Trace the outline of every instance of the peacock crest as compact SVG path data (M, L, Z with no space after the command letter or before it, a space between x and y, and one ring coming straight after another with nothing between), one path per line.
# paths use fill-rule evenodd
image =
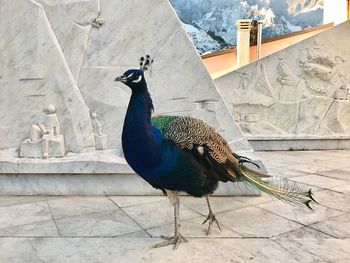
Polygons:
M140 70L147 71L151 66L154 60L149 56L151 55L147 55L144 57L143 55L139 60Z

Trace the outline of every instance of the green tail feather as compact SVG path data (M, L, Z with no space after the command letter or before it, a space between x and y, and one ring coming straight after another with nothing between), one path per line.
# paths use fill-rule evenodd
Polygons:
M259 190L275 197L280 200L293 205L299 205L301 204L306 206L312 210L312 209L309 203L313 201L317 203L312 196L313 194L311 189L307 190L303 189L301 186L294 182L291 182L285 178L278 179L276 178L266 181L261 180L260 178L256 176L254 171L248 169L242 165L239 165L243 181L248 183L251 186Z

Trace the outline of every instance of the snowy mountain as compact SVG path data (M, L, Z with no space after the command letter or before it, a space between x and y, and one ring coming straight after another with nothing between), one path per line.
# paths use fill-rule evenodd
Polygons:
M269 38L310 27L322 24L323 20L323 0L219 0L170 0L178 15L184 24L185 28L192 39L199 53L216 51L231 45L236 45L236 31L235 24L237 20L247 18L264 21L263 35L263 39Z
M185 30L192 40L198 51L201 54L211 51L219 50L224 48L228 45L226 43L222 38L221 41L219 39L215 39L210 34L212 32L207 32L200 28L194 26L190 24L184 24Z

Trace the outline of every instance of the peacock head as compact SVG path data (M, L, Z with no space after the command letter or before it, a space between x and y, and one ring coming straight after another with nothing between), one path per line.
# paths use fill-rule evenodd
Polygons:
M152 63L153 63L153 59L148 55L145 57L141 57L140 60L140 69L130 69L125 72L122 76L116 78L115 81L120 81L131 88L133 92L134 91L142 91L147 89L146 81L145 80L144 75L144 71L148 70Z
M130 87L133 91L141 90L145 88L146 84L143 71L138 69L128 69L123 75L116 78L115 81L119 81Z

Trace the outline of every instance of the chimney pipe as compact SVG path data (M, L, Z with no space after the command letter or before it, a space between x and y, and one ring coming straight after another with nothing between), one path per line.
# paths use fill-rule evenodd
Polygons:
M239 19L241 20L237 20L236 24L237 30L237 66L239 67L249 63L250 51L250 32L252 20L250 19Z

